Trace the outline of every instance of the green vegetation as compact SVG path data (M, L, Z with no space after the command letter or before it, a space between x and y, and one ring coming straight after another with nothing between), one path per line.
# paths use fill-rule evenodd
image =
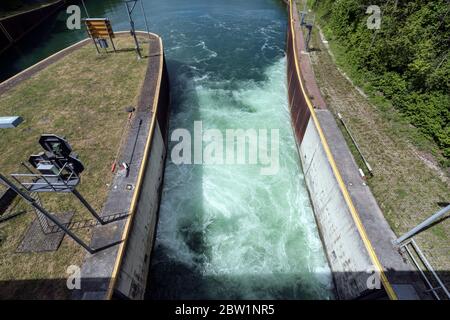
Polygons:
M129 115L123 108L136 104L147 66L147 59L137 60L131 37L118 37L114 40L119 52L97 55L95 48L91 43L72 53L0 96L0 114L7 115L12 114L22 116L25 121L16 129L0 130L0 168L4 175L18 171L20 162L27 160L29 155L40 150L38 139L42 133L53 133L66 137L85 165L81 183L78 189L96 210L100 211L106 198L113 176L110 169L119 146L124 126ZM35 212L21 200L17 200L5 215L27 209L26 214L0 224L0 298L62 298L69 293L65 285L67 267L71 265L81 265L86 251L66 236L57 252L33 253L17 253L16 249L21 242L25 232L35 217ZM47 195L42 193L40 197L46 208L53 212L76 211L72 222L93 218L71 195ZM88 243L91 233L90 228L74 230ZM144 52L148 52L148 44L143 42Z
M319 27L323 26L320 15L316 15L316 26L313 30L310 58L319 87L329 109L335 114L339 112L343 117L361 149L374 171L374 177L367 177L367 182L392 229L397 235L401 235L424 220L450 200L450 182L447 172L438 166L429 151L439 150L434 142L417 128L411 125L404 113L394 107L392 102L377 91L367 82L361 69L354 68L348 54L346 42L335 37L327 42L322 41ZM450 249L448 245L450 238L450 224L448 219L415 236L415 240L448 287L450 283L449 273L445 271L450 270ZM364 164L345 130L336 118L358 165L364 170ZM367 95L363 94L353 83L362 88ZM298 1L298 8L303 8L302 2Z
M326 0L312 0L313 9L318 13L319 20L327 39L339 43L340 53L338 63L345 66L352 79L370 95L375 96L381 106L390 103L401 113L403 119L419 129L423 136L435 142L438 147L433 152L443 167L450 167L450 57L450 6L447 0L382 1L378 0L342 0L338 1ZM368 5L378 5L381 9L381 28L373 31L367 27L367 21L370 15L365 13ZM416 139L417 144L424 144L423 137Z

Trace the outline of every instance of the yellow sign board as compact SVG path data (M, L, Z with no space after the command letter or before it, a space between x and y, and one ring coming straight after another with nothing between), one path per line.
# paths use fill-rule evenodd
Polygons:
M109 19L103 18L87 18L89 19L84 19L89 36L93 39L95 44L98 52L97 40L102 39L110 39L110 40L115 52L115 47L112 38L115 38L114 33Z
M94 18L90 19L85 19L85 23L87 28L87 30L91 38L114 38L114 34L112 30L111 24L109 20L105 18Z

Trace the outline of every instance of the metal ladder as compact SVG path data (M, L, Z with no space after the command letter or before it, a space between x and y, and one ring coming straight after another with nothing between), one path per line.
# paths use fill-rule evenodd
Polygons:
M40 225L44 234L48 234L52 231L52 227L50 226L48 218L36 207L33 207L35 211ZM30 196L39 207L43 207L42 204L41 200L37 192L34 192L30 193Z

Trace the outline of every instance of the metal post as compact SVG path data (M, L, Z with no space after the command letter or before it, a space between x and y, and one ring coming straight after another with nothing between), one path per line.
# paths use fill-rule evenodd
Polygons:
M34 173L31 168L30 168L25 164L27 163L21 162L21 165L27 169L27 170L30 174L34 174Z
M98 47L97 42L93 37L92 39L96 48L97 54L100 54L99 48Z
M404 247L411 259L414 264L419 271L429 288L434 288L418 263L414 257L412 253L408 247L408 245L405 245ZM436 290L431 290L431 291L437 300L440 300L439 295L434 291Z
M146 27L146 30L148 34L149 39L150 39L150 35L147 19L143 4L142 0L140 0L141 8L143 14Z
M442 281L438 276L435 271L422 252L415 242L413 238L412 241L411 241L418 255L428 270L432 273L439 285L442 290L443 290L447 297L448 298L450 299L450 293ZM450 208L450 204L449 206L446 208Z
M116 49L112 38L110 34L109 37L109 38L113 48L114 52L116 52Z
M429 226L443 216L448 212L450 212L450 205L449 205L444 208L440 210L424 221L397 239L392 242L396 245L398 245L407 239L413 236Z
M308 25L307 26L308 32L305 44L305 48L308 53L309 51L309 44L311 36L312 26Z
M90 17L85 4L84 1L85 0L81 0L82 3L86 14L89 19Z
M34 208L38 210L54 223L67 234L71 237L80 245L87 250L91 255L97 251L92 249L86 244L77 236L62 224L51 214L38 204L37 204L35 200L23 192L19 189L5 177L0 173L0 181L6 184L14 191L26 201Z
M28 211L18 211L20 212L13 213L8 215L4 217L1 217L0 219L0 223L2 223L3 222L11 219L22 214L26 213Z
M1 22L0 23L0 28L8 39L10 43L14 43L14 40L8 32Z
M47 184L48 185L51 187L54 192L56 192L56 190L54 186L45 178L45 175L41 175L42 178Z
M130 21L131 33L134 39L137 53L138 55L138 59L140 59L142 58L140 50L139 45L135 32L134 22L132 19L131 14L134 9L135 6L137 1L135 0L132 8L130 9L127 3L132 1L125 1L125 4L129 20Z
M352 141L355 146L365 165L371 176L373 176L373 172L372 168L367 160L363 154L358 144L352 134L350 130L346 124L341 114L338 111L337 116L341 122Z
M301 14L301 19L300 24L302 27L305 23L305 21L304 20L307 13L307 5L305 0L304 5L304 7L302 12L300 12Z
M79 200L88 210L102 225L106 224L106 223L97 213L90 205L82 196L76 189L72 189L72 192Z

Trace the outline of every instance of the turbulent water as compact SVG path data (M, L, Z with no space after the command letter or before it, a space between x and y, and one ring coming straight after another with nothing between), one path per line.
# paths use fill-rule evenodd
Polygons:
M274 175L261 175L261 165L176 165L168 158L155 245L151 263L147 298L154 299L198 298L239 299L262 299L332 298L332 281L318 234L311 206L300 165L290 123L287 101L285 44L287 13L282 1L270 0L236 1L202 0L154 0L144 1L152 30L163 37L172 95L170 131L180 128L192 130L194 121L202 120L203 129L217 129L224 133L226 129L279 129L279 172ZM66 16L63 12L36 31L19 47L2 56L1 77L6 77L85 36L84 31L68 31L65 27ZM111 19L114 30L125 30L129 27L123 3L118 0L86 1L91 16L105 16ZM135 12L136 27L141 30L145 29L140 12Z
M167 21L170 32L170 41L166 51L171 78L173 102L170 129L185 128L192 132L194 121L201 120L204 129L218 129L225 134L225 129L279 129L280 140L279 149L280 169L276 175L260 175L261 165L175 165L169 158L166 167L164 186L155 246L151 264L148 297L153 299L198 298L229 299L269 299L330 298L331 280L304 181L290 124L287 102L285 45L286 11L275 1L253 1L242 9L242 1L217 6L218 2L195 1L176 13L181 21Z

